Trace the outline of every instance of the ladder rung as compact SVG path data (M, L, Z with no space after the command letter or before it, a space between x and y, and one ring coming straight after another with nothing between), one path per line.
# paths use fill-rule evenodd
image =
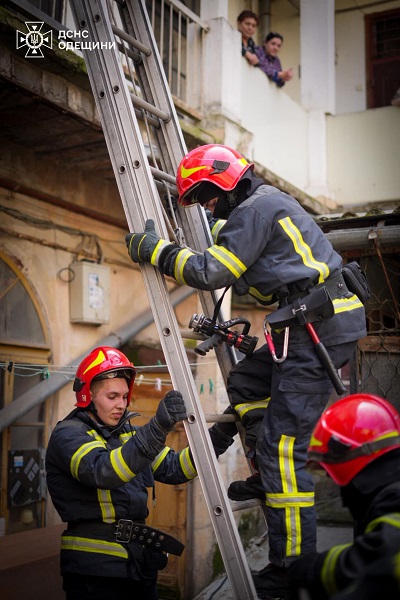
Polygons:
M162 180L166 181L174 186L176 186L176 178L165 172L158 169L154 167L150 167L152 173L154 178L158 178Z
M141 108L160 118L162 121L167 122L171 119L170 114L157 108L153 105L149 103L138 97L131 92L130 91L130 95L133 105L136 107Z
M203 334L194 332L192 329L181 329L180 332L182 337L186 339L200 340L203 341L207 338Z
M220 414L216 413L214 414L210 413L204 415L205 417L206 422L210 423L219 422L236 422L240 421L240 420L238 415L230 414Z
M125 41L132 46L136 48L141 52L147 56L151 56L151 50L147 47L139 42L131 36L113 24L111 24L112 29L113 33Z
M117 46L121 53L124 54L126 53L135 63L140 63L142 62L142 58L140 54L134 52L129 48L118 42L117 41Z
M235 512L242 510L255 508L259 506L260 507L264 506L261 500L262 499L250 499L252 500L239 501L241 502L231 501L230 503L232 511Z

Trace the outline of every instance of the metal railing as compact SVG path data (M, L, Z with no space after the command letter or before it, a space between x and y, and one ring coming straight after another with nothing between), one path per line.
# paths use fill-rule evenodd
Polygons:
M176 0L145 0L149 17L161 58L169 87L173 96L185 104L188 109L193 108L202 114L203 108L203 37L209 27L197 15L180 2Z

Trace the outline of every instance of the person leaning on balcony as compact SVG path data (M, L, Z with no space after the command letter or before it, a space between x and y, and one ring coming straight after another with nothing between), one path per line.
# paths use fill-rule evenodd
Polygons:
M359 393L340 399L324 412L316 425L309 444L307 466L309 470L319 470L339 485L343 505L348 507L355 524L355 535L353 543L336 545L324 552L304 555L289 566L288 573L291 600L307 597L310 600L375 600L379 598L393 600L400 598L400 416L392 404L382 398L364 393Z
M237 364L229 373L227 389L231 409L238 414L245 431L245 444L256 453L257 477L230 483L227 496L239 501L257 497L264 500L267 518L270 564L258 574L256 588L261 598L285 598L287 591L286 567L302 554L316 550L316 521L313 480L305 468L308 443L315 424L326 405L333 389L332 383L316 352L314 343L298 316L313 320L317 332L336 368L341 368L354 356L358 340L366 335L365 309L357 295L348 290L342 275L342 259L313 219L295 199L257 177L253 172L254 166L234 149L223 145L211 144L195 148L183 158L177 169L178 202L184 207L197 202L207 209L213 244L202 253L160 238L150 218L143 232L128 234L125 239L131 259L136 263L149 262L180 284L203 290L214 290L232 286L237 295L250 294L265 306L279 302L279 310L289 314L288 325L275 325L272 332L277 356L281 357L288 334L289 340L286 359L277 363L265 344ZM304 316L303 310L314 305L321 293L330 310L330 318L319 318L318 314ZM227 435L234 435L234 423L217 423Z
M258 59L258 66L278 87L282 87L287 82L293 78L293 72L292 68L283 70L281 64L278 54L281 48L283 41L283 37L280 33L270 32L265 39L262 47L258 46L256 48L256 52Z
M259 60L256 53L256 45L252 37L258 27L259 21L257 14L250 10L244 10L237 16L237 27L242 37L242 54L251 65L256 66L258 65Z
M60 560L63 585L67 600L128 600L132 598L151 600L157 600L157 573L167 565L168 553L180 555L184 545L171 536L146 525L148 493L147 488L153 487L153 501L155 480L172 485L186 483L196 476L195 466L189 447L177 453L165 445L167 435L177 423L187 418L185 405L181 393L170 390L159 404L155 416L144 426L133 426L130 421L139 413L128 412L136 371L129 359L118 349L102 346L91 351L78 366L73 387L76 397L76 408L54 427L46 453L47 486L54 505L62 520L68 524L62 535ZM213 430L210 434L217 456L225 451L233 441L221 432Z

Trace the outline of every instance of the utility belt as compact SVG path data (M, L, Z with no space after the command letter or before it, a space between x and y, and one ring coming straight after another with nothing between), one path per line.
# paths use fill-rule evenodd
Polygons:
M281 298L278 309L267 316L268 323L272 329L280 329L300 324L311 323L333 317L334 311L333 300L340 297L344 297L350 294L341 272L339 274L307 290L300 292Z
M143 522L128 520L130 519L121 519L111 524L88 520L69 522L67 528L68 532L79 533L79 535L90 534L100 535L104 539L115 541L120 543L127 544L134 542L153 550L172 554L180 556L184 549L184 545L177 539L157 529L150 527Z

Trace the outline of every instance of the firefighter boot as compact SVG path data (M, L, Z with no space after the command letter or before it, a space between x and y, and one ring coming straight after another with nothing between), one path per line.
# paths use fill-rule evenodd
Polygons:
M243 481L235 481L231 483L227 491L228 496L231 500L240 501L248 500L256 498L260 499L265 500L265 492L262 485L261 480L261 475L257 472Z

